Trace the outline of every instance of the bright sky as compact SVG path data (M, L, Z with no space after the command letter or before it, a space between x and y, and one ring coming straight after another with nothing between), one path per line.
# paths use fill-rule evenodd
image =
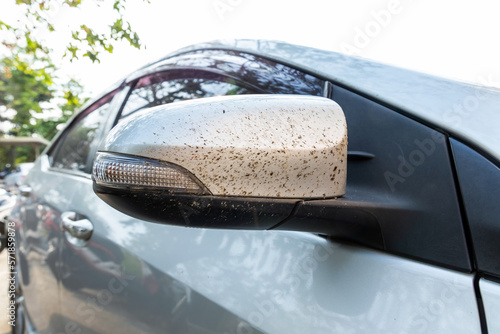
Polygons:
M147 48L139 51L124 45L119 45L111 55L102 55L100 64L93 64L86 58L70 63L66 60L61 62L64 73L80 81L90 95L100 92L131 71L170 52L190 44L218 39L251 38L278 40L335 51L352 54L386 63L463 81L479 83L500 88L500 39L498 35L500 31L500 0L461 1L443 0L309 0L305 1L279 0L185 0L181 1L153 0L148 4L140 0L127 0L126 18L139 34ZM50 13L50 19L55 25L58 33L54 35L44 34L55 51L53 59L57 60L63 54L63 47L69 40L69 31L82 23L104 27L112 22L109 5L96 6L95 1L87 0L87 5L80 10L56 9ZM1 11L10 15L23 15L12 5L7 5L14 0L2 0Z

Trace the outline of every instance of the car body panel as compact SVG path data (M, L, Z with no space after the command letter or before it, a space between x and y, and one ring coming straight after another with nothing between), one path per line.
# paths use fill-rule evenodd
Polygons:
M75 197L71 207L76 212L86 212L88 220L93 223L94 229L92 237L84 247L76 247L65 239L62 251L62 259L65 264L62 274L62 297L63 313L66 320L84 333L166 333L221 333L237 325L241 319L219 305L217 301L210 300L191 287L188 280L171 275L184 257L199 261L207 254L196 240L199 230L190 228L184 239L178 236L184 229L150 223L131 218L113 209L103 202L93 193L90 180L82 178L73 184L75 190L86 200L82 201ZM189 255L191 247L197 247L195 254Z
M481 333L472 281L474 277L367 249L335 243L307 233L268 231L243 231L196 229L156 224L133 219L111 208L92 193L90 180L82 178L75 184L75 192L80 194L84 201L74 197L71 209L77 212L89 212L88 218L94 225L91 247L87 246L87 261L85 255L66 257L67 249L63 249L63 262L71 264L71 273L63 272L62 308L75 315L71 318L85 334L97 329L102 333L115 333L118 327L121 333L151 332L192 333L326 333L337 332L364 333L371 329L376 333L416 333L420 332ZM99 249L101 254L99 260L89 252ZM119 281L128 283L121 290ZM217 319L213 324L204 317Z

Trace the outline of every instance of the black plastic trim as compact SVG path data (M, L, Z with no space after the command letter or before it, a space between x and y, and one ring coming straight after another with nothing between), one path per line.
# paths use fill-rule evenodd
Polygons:
M476 274L473 281L474 292L476 297L476 301L478 310L479 317L481 329L481 333L484 334L488 334L488 332L486 314L483 301L482 295L480 290L480 286L479 284L482 277L480 274Z
M348 150L347 155L348 160L355 161L357 161L370 160L375 158L375 155L371 153L367 152L357 151L349 151Z
M463 224L460 206L457 196L456 180L453 174L454 169L451 163L447 136L383 106L340 87L334 87L332 97L343 109L347 122L349 138L348 150L347 185L345 198L373 206L382 205L393 210L387 210L383 216L380 211L376 215L384 242L383 250L403 256L465 272L473 271ZM311 201L304 205L313 205Z
M450 162L452 166L452 171L455 182L457 193L457 197L460 207L461 214L463 223L464 233L469 253L469 257L471 261L472 269L473 271L477 271L478 267L476 253L474 247L473 239L471 230L470 225L466 211L466 207L457 170L456 161L450 138L448 138L447 143L449 153L450 157Z
M338 239L350 241L370 247L378 249L384 249L385 247L383 236L378 220L377 214L383 214L388 211L393 215L397 214L397 211L407 211L379 203L369 203L359 202L345 197L339 199L311 201L298 203L293 216L286 221L270 229L301 231L312 232L327 235Z
M477 264L477 271L500 277L500 207L499 203L500 193L500 169L485 157L464 144L451 137L450 141L453 151L453 155L455 163L466 215L473 245Z
M139 219L159 223L189 227L229 229L266 230L289 217L299 200L287 199L270 199L264 198L209 196L186 194L174 194L168 191L132 191L125 189L116 189L100 186L94 183L94 192L109 205L126 214Z

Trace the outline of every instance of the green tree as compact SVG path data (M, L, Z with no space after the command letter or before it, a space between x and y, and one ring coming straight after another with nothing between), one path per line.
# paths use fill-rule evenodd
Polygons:
M83 89L74 79L64 83L56 74L57 70L51 58L51 50L43 40L37 38L34 32L41 31L50 35L56 28L51 21L50 13L65 8L80 8L83 0L2 0L9 1L22 8L25 15L23 20L4 17L0 11L0 30L2 34L0 41L6 55L0 59L0 122L10 123L9 130L4 134L0 127L0 137L5 135L16 136L31 136L36 134L50 140L56 133L59 124L66 122L83 102L82 93ZM82 24L73 31L67 31L72 40L65 48L65 56L72 60L82 57L98 63L101 52L113 52L115 42L126 41L135 48L141 48L140 38L124 17L125 0L93 0L103 6L111 6L114 17L110 17L108 31L98 31L89 24ZM27 146L16 149L17 156L16 163L32 160L34 154ZM0 147L0 169L5 163L10 149ZM46 117L47 113L58 109L56 116ZM135 0L147 2L150 0Z
M73 40L66 47L66 54L71 60L77 59L81 56L87 57L93 62L99 62L100 52L113 52L115 41L126 41L133 47L141 49L141 42L139 36L132 28L130 23L124 18L125 0L93 0L104 6L111 6L114 16L110 20L107 31L98 31L89 24L82 24L75 30L68 32ZM6 1L12 1L17 5L22 7L26 20L20 25L15 22L10 22L0 14L0 29L11 34L0 42L9 47L14 44L23 46L27 53L37 54L41 53L48 54L50 50L43 42L33 37L33 31L45 31L49 33L54 32L56 28L50 21L47 15L56 9L67 8L79 9L83 2L90 2L79 0L2 0ZM137 0L148 3L150 0Z
M50 101L53 97L53 92L51 88L53 83L52 74L54 67L48 60L38 61L38 66L29 64L18 55L13 54L12 56L3 58L0 62L2 67L0 70L0 105L6 110L12 109L16 111L14 118L10 120L14 125L18 127L29 122L32 116L30 112L42 113L41 103ZM0 116L0 121L8 121L5 117Z
M12 118L0 115L0 121L9 121L12 126L8 134L16 136L29 136L36 133L47 139L51 139L55 134L55 129L57 125L68 120L82 103L82 96L83 87L73 79L61 84L54 83L57 78L55 74L56 69L49 57L39 58L28 56L29 60L25 60L19 55L23 52L17 52L0 60L0 109L5 111L12 110L16 112ZM43 113L57 109L61 112L55 119L41 117Z
M9 129L4 133L0 128L0 135L19 136L31 137L35 134L49 140L57 133L58 125L67 121L83 101L82 95L83 87L73 79L61 84L57 82L56 69L48 56L38 57L26 53L21 49L0 60L0 121L10 123ZM31 161L34 157L34 150L29 147L16 147L16 163ZM0 166L5 165L11 157L10 148L0 148ZM13 111L13 117L8 117L9 111ZM55 115L51 117L45 116L49 112Z

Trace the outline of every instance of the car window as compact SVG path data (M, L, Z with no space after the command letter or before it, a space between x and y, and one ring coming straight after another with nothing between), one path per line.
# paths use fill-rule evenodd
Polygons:
M255 90L261 93L274 94L300 94L320 96L323 95L324 80L298 69L267 59L254 55L242 52L223 50L199 50L167 58L154 64L150 67L138 72L136 78L144 77L144 73L149 73L158 69L171 68L182 68L182 72L206 72L219 73L230 78L236 78L241 82L245 82L245 87L250 86Z
M83 116L76 120L73 125L64 136L58 147L52 160L52 167L62 169L81 172L90 173L91 166L90 155L93 149L98 143L102 129L108 115L107 111L110 105L111 97L108 97L97 102L86 111L82 113Z
M227 95L235 95L256 93L251 88L247 87L233 79L214 74L200 72L196 73L190 73L193 71L185 71L181 73L174 73L174 71L158 73L140 79L132 90L122 110L119 121L143 109L151 107L179 101L208 97ZM175 77L182 75L182 77Z

